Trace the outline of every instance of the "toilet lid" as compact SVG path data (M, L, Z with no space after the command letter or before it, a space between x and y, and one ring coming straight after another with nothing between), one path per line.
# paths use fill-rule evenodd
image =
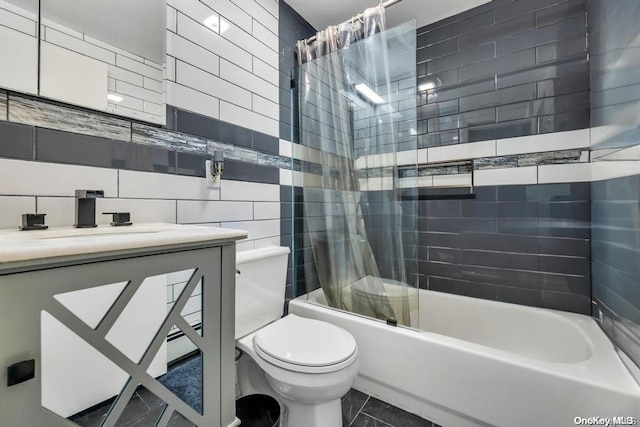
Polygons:
M289 315L263 328L255 334L254 343L258 352L277 360L288 364L309 367L323 367L340 364L353 356L356 351L356 341L346 330L326 322L304 318L289 313Z

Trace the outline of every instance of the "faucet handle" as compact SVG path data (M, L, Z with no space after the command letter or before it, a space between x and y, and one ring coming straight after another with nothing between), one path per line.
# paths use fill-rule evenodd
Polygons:
M104 191L102 190L75 190L75 197L79 199L88 199L103 198L104 196Z
M132 225L132 222L130 222L130 213L128 212L103 212L103 215L112 215L112 220L111 225L114 226L128 226Z

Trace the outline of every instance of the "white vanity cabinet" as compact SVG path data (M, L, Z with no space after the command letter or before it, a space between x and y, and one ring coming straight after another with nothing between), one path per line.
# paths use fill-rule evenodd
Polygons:
M104 426L115 426L141 385L165 404L157 425L165 425L176 415L198 426L233 426L238 424L235 414L234 341L235 241L246 236L246 232L203 227L174 226L132 227L115 237L108 229L56 230L29 232L0 232L0 314L3 326L0 330L0 360L3 378L0 388L0 425L68 426L78 412L116 396L104 422ZM198 348L202 357L202 413L189 405L155 379L166 371L166 338L169 331L178 327ZM182 315L184 307L197 291L202 300L202 329L193 329ZM166 275L176 272L188 273L182 292L170 305L166 303Z

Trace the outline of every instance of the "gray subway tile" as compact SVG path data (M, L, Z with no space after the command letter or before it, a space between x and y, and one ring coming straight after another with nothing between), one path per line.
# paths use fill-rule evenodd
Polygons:
M419 242L421 246L445 247L450 248L460 248L461 237L459 233L449 233L429 232L425 232L420 229L419 238Z
M582 73L576 74L565 77L553 79L545 80L537 82L538 97L542 98L581 92L589 92L589 75L586 71Z
M496 41L496 55L504 55L508 53L533 47L559 40L568 39L585 33L586 24L586 20L584 16L579 16L574 18L541 28L515 35L509 38Z
M545 291L549 291L569 293L590 297L591 293L591 284L588 275L584 276L577 275L557 274L544 274L543 282Z
M532 68L513 72L499 73L496 78L496 83L498 88L504 88L523 84L538 81L569 76L574 74L588 72L589 66L586 56L543 64Z
M467 111L521 101L535 99L536 95L536 86L534 82L526 84L475 95L467 96L460 99L460 111Z
M539 64L553 61L560 60L578 55L586 55L587 51L586 40L583 34L567 40L562 40L536 47L537 61Z
M418 108L417 113L420 120L449 115L457 113L459 111L458 106L458 102L457 98L452 100L440 102L433 104L424 105Z
M34 127L30 126L0 121L0 157L29 160L33 160Z
M579 111L573 111L549 116L539 117L539 133L561 132L566 131L589 128L590 122L590 113L588 109L586 109Z
M543 298L543 290L522 289L514 287L508 287L498 286L496 289L496 298L498 301L522 305L538 307L542 306Z
M537 236L539 233L538 222L536 218L502 218L498 220L498 232L506 234Z
M469 250L464 250L462 254L462 263L466 265L475 265L479 266L503 268L535 271L538 270L538 256L534 254L522 254L501 252Z
M123 169L164 173L176 173L176 152L164 148L130 143L124 143L103 138L89 136L54 130L37 128L36 141L36 159L41 161Z
M439 28L431 29L427 32L423 33L418 36L417 43L418 46L427 46L452 38L457 37L462 34L476 30L494 24L494 14L493 10L488 10L488 11L445 25Z
M588 258L590 253L590 240L584 239L552 238L553 237L540 237L538 240L539 254L557 255L561 255Z
M205 162L212 157L206 155L193 153L177 152L177 174L180 175L205 177L205 168L206 170ZM232 161L228 160L224 163L231 162ZM226 176L226 165L225 163L225 174Z
M427 61L451 54L457 52L458 48L458 41L455 37L451 39L422 48L418 44L417 57L417 62L419 63Z
M591 302L589 297L572 294L547 291L543 291L543 307L559 310L574 312L587 315L590 315L591 309Z
M461 217L482 218L497 218L498 214L498 204L491 202L480 202L473 200L465 200L461 202Z
M462 256L461 250L436 247L428 247L428 255L427 260L432 261L450 263L456 264L461 262Z
M486 44L462 51L427 62L427 73L432 74L459 67L468 64L488 59L494 57L494 45Z
M458 71L460 82L471 80L475 80L479 78L493 75L527 67L536 64L536 51L532 48L485 61L460 67Z
M460 49L464 49L504 38L513 36L515 34L535 28L535 15L532 13L512 19L460 36L458 41Z
M538 126L537 119L526 119L479 126L460 130L460 142L462 143L495 139L499 139L536 134Z
M428 279L428 286L429 290L445 292L460 295L468 296L491 300L496 300L496 286L492 285L460 280L456 280L451 278L439 277L433 277L431 275Z
M575 17L576 16L585 16L587 0L571 0L550 7L539 10L535 13L536 17L536 23L537 27L542 27Z
M576 275L589 276L590 272L590 264L589 259L583 258L545 255L540 255L539 260L540 266L540 270L545 272L556 273L571 274Z
M464 232L462 235L462 249L471 249L491 251L511 252L530 253L537 253L538 249L538 241L536 237L526 236L518 236L495 233L480 233Z
M537 11L537 10L559 3L565 0L537 0L535 1L517 1L495 8L495 18L496 22L501 22L507 20L512 19L521 15Z

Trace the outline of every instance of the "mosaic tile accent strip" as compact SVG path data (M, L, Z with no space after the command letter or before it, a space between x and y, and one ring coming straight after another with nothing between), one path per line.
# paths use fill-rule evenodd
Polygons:
M7 93L3 91L0 91L0 120L8 120L8 106Z
M9 121L41 127L87 135L100 137L127 142L131 142L131 121L124 120L65 106L19 96L11 93L8 100Z
M142 144L159 146L180 151L202 153L207 153L207 140L203 138L198 137L178 132L170 131L161 128L140 124L132 123L132 142Z
M509 168L546 165L562 164L585 163L589 161L588 151L582 150L562 150L564 151L545 152L493 157L478 158L474 160L474 169L479 170Z

